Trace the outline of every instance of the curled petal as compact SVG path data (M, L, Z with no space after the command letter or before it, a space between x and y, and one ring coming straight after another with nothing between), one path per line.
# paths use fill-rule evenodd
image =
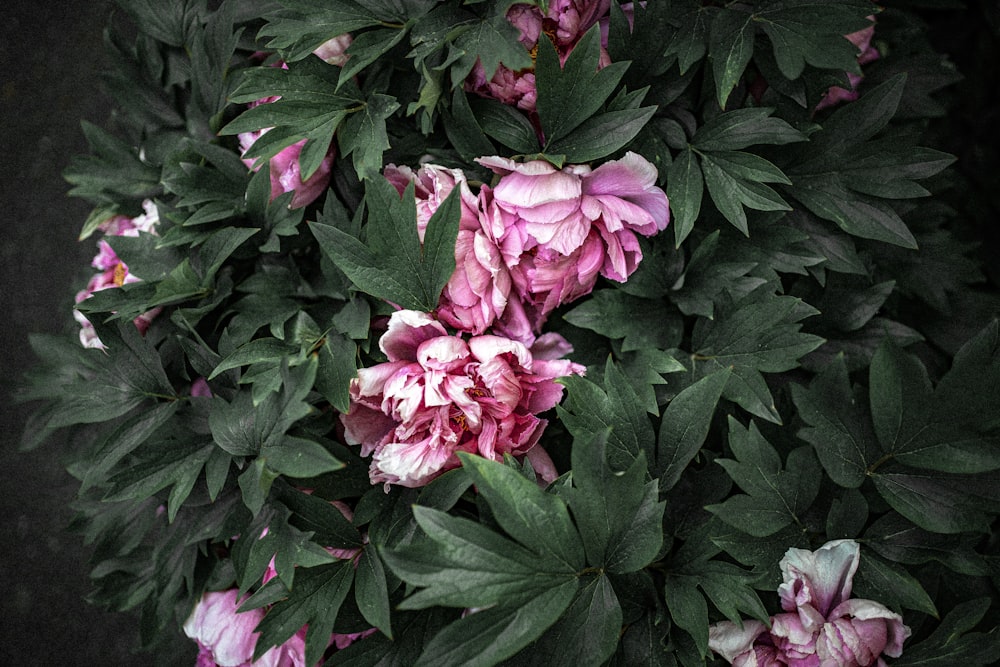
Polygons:
M836 605L850 597L853 577L858 567L860 555L858 543L852 540L838 540L829 542L815 552L791 547L780 562L783 580L778 590L784 610L791 611L808 604L825 617Z
M393 313L390 318L387 332L380 338L379 347L391 361L417 361L417 349L421 343L431 338L448 334L443 325L427 313L409 310L401 310Z

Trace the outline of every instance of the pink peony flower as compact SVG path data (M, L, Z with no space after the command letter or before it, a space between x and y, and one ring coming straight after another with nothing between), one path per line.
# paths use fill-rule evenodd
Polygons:
M312 53L329 64L341 67L346 63L350 56L345 51L351 46L353 39L349 33L345 33L326 41L314 50Z
M816 106L816 111L833 106L840 103L856 100L859 96L858 87L863 78L863 74L855 74L851 72L847 72L850 90L837 86L830 87L824 96ZM871 43L874 35L875 25L875 16L867 17L872 21L871 25L859 31L844 36L857 47L859 52L857 60L859 65L864 65L879 59L880 55L878 51Z
M331 145L317 170L303 182L298 159L307 140L304 139L283 149L271 158L269 162L272 200L284 193L295 191L289 207L294 209L303 207L313 202L325 191L329 183L335 151L335 146ZM250 148L269 128L256 131L238 134L242 154L245 155ZM255 160L243 157L243 162L251 169L255 170ZM276 98L250 105L272 102Z
M533 448L547 423L536 415L557 405L563 389L553 379L584 371L583 367L565 360L535 359L525 344L495 335L474 336L469 339L448 335L443 325L425 313L404 310L394 313L379 344L389 361L360 371L351 385L351 408L342 418L348 443L361 445L362 456L372 455L370 481L412 487L421 487L443 471L459 466L456 451L473 452L496 461L506 453L523 455Z
M238 613L238 590L230 589L225 591L205 593L196 605L183 627L185 634L198 643L199 653L196 664L201 667L305 667L305 652L304 631L299 632L282 645L270 649L257 661L251 662L259 634L254 629L266 613L262 608Z
M455 252L456 269L443 290L436 313L440 320L460 331L476 334L484 333L506 308L511 285L510 275L502 259L499 248L480 219L477 197L470 190L463 171L425 164L416 173L404 166L400 167L389 164L384 171L385 177L402 193L410 182L414 182L417 201L418 231L421 242L428 222L441 203L456 187L460 187L461 203L461 217Z
M120 260L109 243L102 238L98 243L98 253L92 261L92 266L100 271L89 280L86 288L75 295L75 303L80 303L98 291L141 281L130 273L126 264ZM107 236L121 236L138 237L140 233L156 233L155 228L159 221L158 212L154 203L146 199L143 203L144 213L134 218L116 215L101 223L97 228ZM83 347L102 349L106 348L96 333L92 324L79 310L73 309L74 318L81 325L80 340ZM133 322L141 334L145 335L153 319L161 312L162 308L157 307L135 318Z
M611 0L552 0L548 5L548 12L543 15L539 7L520 3L512 5L506 15L508 22L519 30L519 40L529 52L534 63L540 38L544 35L555 46L563 65L580 38L600 19L608 14ZM536 92L534 66L515 72L501 63L492 77L488 81L482 63L478 59L465 84L467 90L521 109L532 114L536 106ZM603 67L611 62L606 49L602 45L599 67Z
M489 233L498 243L531 328L537 332L553 309L588 293L593 289L599 274L623 283L635 269L642 257L636 234L649 236L663 230L669 221L669 209L666 194L656 185L657 171L653 165L637 154L629 152L622 159L607 162L593 170L585 165L568 165L560 171L547 162L538 160L522 163L499 157L486 157L476 160L502 176L493 190L484 187L480 195Z
M778 590L785 613L772 616L770 632L758 621L745 622L743 629L728 621L717 623L710 628L709 647L734 666L793 664L802 667L851 667L886 666L881 656L899 657L910 629L902 623L902 617L875 601L850 598L853 577L857 569L860 555L858 544L851 540L836 540L815 551L790 548L780 563L783 581Z

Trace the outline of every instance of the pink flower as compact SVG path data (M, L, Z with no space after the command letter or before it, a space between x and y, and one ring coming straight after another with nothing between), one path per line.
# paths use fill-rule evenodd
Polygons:
M865 667L885 664L881 656L899 657L910 629L902 623L902 617L875 601L850 598L853 577L857 569L860 555L858 544L851 540L836 540L815 551L790 548L780 563L783 581L778 590L785 613L772 616L770 632L758 621L745 622L742 630L728 621L715 624L710 630L709 647L733 665L777 665L792 664L802 667Z
M329 64L341 67L346 63L350 56L346 52L352 43L352 36L345 33L326 41L314 50L312 53Z
M864 65L879 59L880 55L878 51L871 43L874 35L875 25L875 18L873 15L868 17L872 24L861 30L844 36L857 47L859 52L857 60L859 65ZM824 96L816 106L816 111L833 106L840 103L856 100L859 96L858 87L863 78L863 74L855 74L851 72L847 72L850 90L837 86L830 87Z
M98 291L140 281L140 279L129 272L127 265L121 261L109 243L102 238L98 243L98 253L92 261L92 266L100 271L89 280L86 288L75 295L75 303L80 303ZM155 228L159 221L157 208L152 201L146 199L143 203L144 213L134 218L116 215L101 223L97 228L107 236L121 236L138 237L140 233L156 233ZM96 333L92 324L79 310L74 309L73 316L81 326L80 337L81 344L87 348L105 349ZM163 309L158 307L140 315L132 321L141 334L145 334L153 320Z
M534 63L540 38L544 35L554 45L563 64L583 34L609 12L610 0L552 0L548 5L548 11L544 16L538 7L521 3L512 5L506 15L508 22L519 30L519 40L529 52ZM534 65L515 72L501 63L492 77L488 81L482 63L478 59L465 85L466 90L515 106L531 114L535 112L536 96ZM603 67L611 62L606 50L602 45L599 67Z
M519 163L501 157L487 157L476 160L502 176L493 190L484 187L480 195L490 236L497 240L530 325L537 333L552 309L588 293L594 288L598 274L623 283L635 269L642 257L636 234L649 236L663 230L670 219L666 194L656 185L657 171L653 165L637 154L629 152L622 159L607 162L593 170L585 165L569 165L561 170L542 160Z
M480 218L477 198L470 190L463 171L425 164L416 173L404 166L400 167L389 164L384 171L385 177L402 193L410 182L415 183L418 232L421 242L428 222L441 203L456 187L460 187L461 205L461 216L455 251L456 269L442 292L436 313L440 320L460 331L476 334L484 333L506 308L511 285L511 279L498 247Z
M557 405L563 389L553 379L582 371L583 367L564 360L535 359L525 344L495 335L475 336L469 339L448 335L443 325L425 313L402 310L393 314L379 345L390 361L360 370L352 384L350 413L341 416L348 443L362 445L361 455L372 455L370 481L412 487L423 486L443 471L459 466L456 451L472 452L496 461L505 454L524 455L535 446L547 422L535 416Z
M329 183L335 150L332 144L316 171L307 179L303 181L300 169L299 158L306 141L304 139L283 149L271 158L269 162L272 200L284 193L295 191L289 206L294 209L303 207L313 202L325 191ZM242 153L244 156L251 147L269 128L238 134ZM255 160L243 157L243 162L251 169L255 171L260 167L254 168Z
M270 648L257 662L251 662L259 634L254 629L266 613L262 608L238 613L238 590L230 589L225 591L205 593L196 605L183 627L185 634L199 644L199 654L197 660L197 667L305 667L305 654L304 632L297 633L281 646Z

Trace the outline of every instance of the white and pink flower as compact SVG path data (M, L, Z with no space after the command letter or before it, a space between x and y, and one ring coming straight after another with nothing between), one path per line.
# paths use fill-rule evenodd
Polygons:
M760 621L745 621L742 628L727 620L710 627L709 647L734 666L743 667L793 664L802 667L886 667L882 656L899 657L911 629L903 624L901 616L872 600L850 598L853 577L859 564L860 553L858 544L850 539L829 542L816 551L789 548L780 564L783 580L778 590L785 613L772 616L770 632Z
M425 313L403 310L393 314L379 345L389 361L360 371L352 382L350 411L341 417L349 444L361 445L362 456L371 456L370 481L419 488L444 471L461 465L455 453L465 450L498 461L506 454L525 455L535 446L547 422L536 415L557 405L563 390L555 378L585 371L583 367L566 360L536 359L523 343L494 335L474 336L467 340L449 334L441 323Z

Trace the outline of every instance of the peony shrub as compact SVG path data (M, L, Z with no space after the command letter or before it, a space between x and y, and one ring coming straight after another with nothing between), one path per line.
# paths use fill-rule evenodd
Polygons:
M136 21L135 49L118 49L137 94L121 99L116 132L88 128L94 154L73 163L66 176L95 207L83 234L100 231L94 275L75 299L80 334L35 339L41 362L25 396L44 402L26 435L29 444L67 432L69 469L81 482L78 525L94 544L94 600L116 610L142 609L142 641L155 651L184 636L197 665L789 665L833 667L991 663L1000 651L993 526L999 511L996 404L1000 379L995 276L969 239L967 172L951 167L937 120L954 67L932 49L915 10L860 1L622 2L615 0L222 3L122 1Z

